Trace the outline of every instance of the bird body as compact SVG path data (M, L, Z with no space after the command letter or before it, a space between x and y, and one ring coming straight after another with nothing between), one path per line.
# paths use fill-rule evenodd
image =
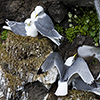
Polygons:
M60 41L63 36L62 36L54 29L54 25L51 19L44 11L43 7L39 6L38 5L35 9L36 16L35 19L34 23L36 27L40 34L48 38L53 41L53 42L59 46L60 45Z
M8 26L3 26L4 29L10 30L14 33L18 35L25 36L27 36L36 37L38 34L37 30L34 24L31 19L32 18L29 18L24 21L26 22L21 22L11 21L10 22L7 18L6 23Z
M60 53L54 52L50 54L44 62L40 68L42 71L42 72L46 72L47 71L52 67L56 66L57 70L58 70L59 76L58 87L55 93L55 94L59 96L62 95L60 96L67 94L68 92L68 90L66 90L66 87L68 87L68 85L74 80L72 79L80 76L84 82L88 84L93 84L91 83L95 80L94 79L88 67L88 66L84 60L80 57L77 58L76 61L75 60L71 66L69 66L65 65L60 55L58 54ZM63 90L61 93L61 88L63 88ZM65 91L64 93L62 92ZM65 89L64 87L65 85Z
M26 27L25 28L27 36L35 37L38 36L38 33L36 28L33 22L32 22L31 18L29 18L25 20L25 23Z

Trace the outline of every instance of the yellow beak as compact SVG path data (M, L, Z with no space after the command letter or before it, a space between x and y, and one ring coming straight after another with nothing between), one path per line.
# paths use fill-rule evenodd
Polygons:
M77 54L78 53L74 54L74 58L75 58Z
M26 25L30 26L30 23L29 23Z
M36 14L35 18L39 15L37 14Z

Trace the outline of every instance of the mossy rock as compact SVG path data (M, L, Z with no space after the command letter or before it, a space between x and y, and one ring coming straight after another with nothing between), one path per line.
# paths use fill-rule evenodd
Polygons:
M67 96L63 97L61 97L62 99L60 100L100 100L100 98L95 95L95 94L88 92L75 90L69 90L69 92Z
M37 72L39 68L44 61L47 57L52 51L52 45L49 39L45 38L43 38L39 39L38 37L32 38L34 37L23 37L15 34L9 31L8 36L6 42L6 46L5 44L0 47L0 63L4 72L5 72L5 76L8 80L9 81L8 86L13 89L18 86L21 85L22 85L23 81L25 84L25 82L34 81L37 74ZM31 79L30 77L31 75Z

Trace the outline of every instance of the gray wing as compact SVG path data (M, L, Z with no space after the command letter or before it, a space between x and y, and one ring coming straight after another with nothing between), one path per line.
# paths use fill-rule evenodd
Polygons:
M56 66L60 77L60 81L62 81L64 75L68 67L64 65L64 63L61 56L60 57L59 53L56 53L55 60L56 58L55 63Z
M62 36L54 29L54 25L53 25L52 21L48 15L44 16L46 17L40 18L36 21L34 22L37 29L40 33L42 35L47 37L58 38Z
M41 67L42 71L45 72L49 70L50 68L55 66L54 63L56 52L54 52L50 54L44 62Z
M100 87L93 87L87 84L79 77L78 78L74 80L73 88L77 89L78 90L82 90L94 93L98 95L100 95ZM98 84L98 83L97 82L97 84Z
M77 74L81 77L84 82L88 84L93 84L91 83L95 80L94 79L90 71L86 62L80 57L78 57L74 63L73 62L72 66L70 66L68 70L67 69L66 73L64 77L64 80L68 79L66 80L69 81L70 79L71 77L72 79L73 75Z
M18 35L25 36L27 36L25 28L25 23L23 22L10 21L8 22L10 29L11 27L12 32ZM13 25L12 26L12 24L13 24Z
M93 88L93 87L87 84L79 77L75 79L74 78L73 84L73 88L74 88L78 90L83 90L87 91L88 90L92 90Z

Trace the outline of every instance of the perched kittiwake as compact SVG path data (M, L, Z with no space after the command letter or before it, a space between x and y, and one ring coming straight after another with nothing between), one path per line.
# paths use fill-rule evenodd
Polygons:
M26 22L22 22L10 21L7 19L5 20L7 21L5 21L8 26L3 26L4 29L10 30L14 33L18 35L25 36L27 36L36 37L38 34L37 30L33 22L32 20L31 22L31 18L29 18L24 21Z
M98 95L100 95L100 86L96 85L98 86L92 86L87 84L79 77L77 77L73 82L72 86L73 84L72 88L73 86L73 88L78 90L82 90L94 93ZM98 84L98 82L94 83L97 84Z
M78 50L77 51L79 56L85 58L94 56L94 57L100 61L100 48L99 47L95 47L86 45L85 45L78 47Z
M62 96L67 94L68 92L68 86L73 79L75 77L80 76L84 82L88 84L93 84L91 83L95 80L94 79L89 69L88 70L88 66L84 60L80 57L77 58L75 62L72 62L74 63L70 66L65 65L60 55L58 54L60 53L54 52L50 54L44 62L40 68L42 72L46 72L47 71L52 67L56 66L57 70L58 70L59 76L58 87L55 93L57 96ZM62 86L64 87L66 88L62 88Z
M38 5L35 9L36 16L35 19L34 23L36 27L40 34L48 38L53 41L53 42L59 46L60 44L60 40L63 39L63 35L62 37L54 28L54 25L51 19L44 11L43 7L39 6Z

